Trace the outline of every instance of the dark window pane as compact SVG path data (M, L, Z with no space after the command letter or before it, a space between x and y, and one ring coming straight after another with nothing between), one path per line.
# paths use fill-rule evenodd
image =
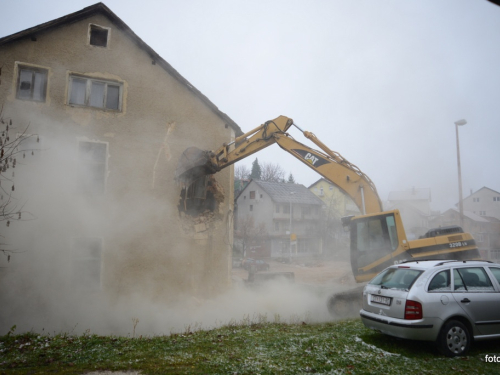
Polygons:
M71 87L70 100L70 104L85 105L86 85L86 80L73 78L72 80Z
M95 26L91 26L90 44L96 46L107 47L108 30Z
M108 83L107 89L106 108L111 109L119 109L119 86L109 85Z
M33 100L39 101L43 101L45 100L45 96L46 78L47 77L46 73L40 72L35 72L34 82L33 95Z
M80 160L83 160L91 162L105 163L106 153L106 143L88 142L80 142L79 145Z
M31 97L31 91L33 72L29 70L25 70L23 68L20 72L19 81L18 98L25 99L30 99Z
M103 193L105 187L106 165L106 153L107 147L105 143L89 142L79 142L79 156L78 183L79 190L91 193Z
M92 82L91 87L91 91L89 103L90 106L95 107L102 108L104 104L104 96L105 84L100 82Z

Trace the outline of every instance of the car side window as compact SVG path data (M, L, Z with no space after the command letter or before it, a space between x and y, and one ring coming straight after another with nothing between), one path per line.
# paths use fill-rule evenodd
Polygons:
M497 268L491 267L489 268L492 273L500 285L500 268Z
M450 271L448 270L444 270L435 275L429 284L428 291L430 292L434 292L451 291L450 275Z
M494 291L491 281L485 271L482 267L473 267L469 268L460 268L453 270L458 272L465 287L466 290L470 292L483 292ZM455 290L459 290L456 287L456 279L455 282Z

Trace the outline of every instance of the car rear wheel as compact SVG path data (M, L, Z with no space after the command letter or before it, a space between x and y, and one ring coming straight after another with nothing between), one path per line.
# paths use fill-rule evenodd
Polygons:
M461 356L466 355L470 347L470 333L467 327L459 321L455 320L451 320L443 326L439 335L437 344L439 349L445 356L450 357Z

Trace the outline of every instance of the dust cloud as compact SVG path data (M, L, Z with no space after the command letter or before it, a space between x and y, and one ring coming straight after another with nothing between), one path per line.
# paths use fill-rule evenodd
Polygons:
M156 161L162 141L151 141L150 153L137 154L129 150L130 140L118 135L91 136L96 129L78 128L70 122L57 126L57 122L25 117L17 123L43 124L37 127L33 125L27 132L40 135L40 143L34 155L18 162L16 170L16 198L29 219L14 222L1 228L2 241L12 245L13 252L9 263L0 255L0 335L6 334L15 326L15 332L62 333L78 334L88 331L99 334L128 335L160 335L215 327L228 324L247 324L257 322L318 322L331 320L326 304L329 294L335 292L335 287L317 287L277 280L251 286L241 282L230 283L228 276L225 288L214 289L209 283L224 278L218 275L221 264L227 267L231 257L225 252L225 259L220 259L223 252L211 254L203 247L196 247L196 239L175 242L172 236L189 237L182 228L186 220L182 220L178 207L180 190L172 181L170 189L157 187L173 178L173 168L168 169L168 160L158 164L158 170L167 170L164 176L158 173L153 187L151 181L152 170L143 166L154 165L143 160ZM106 176L108 193L90 197L81 191L78 181L83 167L79 160L79 141L107 144L105 163L122 157L123 167L110 167ZM208 225L207 233L222 228L218 233L224 233L229 218L227 202ZM89 274L81 273L82 267L89 270ZM73 134L82 134L77 140Z
M161 335L215 328L223 325L271 322L292 323L309 323L331 321L326 305L328 291L291 283L285 280L275 280L264 285L249 287L238 283L228 291L212 299L202 299L186 296L174 303L167 303L152 300L147 296L137 294L114 302L101 295L61 294L59 290L39 286L20 296L17 284L26 275L15 275L8 284L4 284L4 292L1 299L2 307L0 314L0 334L6 334L15 324L17 333L28 331L52 334L62 333L79 334L86 332L104 334L137 336L142 335ZM337 288L331 287L328 292L333 293Z

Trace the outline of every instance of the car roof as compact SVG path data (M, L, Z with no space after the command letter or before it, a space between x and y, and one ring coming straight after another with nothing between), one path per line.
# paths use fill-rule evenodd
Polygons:
M472 265L476 266L481 265L479 266L489 265L500 266L500 264L491 261L485 260L408 260L393 266L393 267L397 267L406 266L413 268L426 269L449 266L467 265L472 266Z

